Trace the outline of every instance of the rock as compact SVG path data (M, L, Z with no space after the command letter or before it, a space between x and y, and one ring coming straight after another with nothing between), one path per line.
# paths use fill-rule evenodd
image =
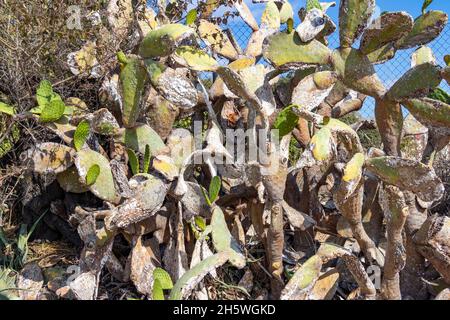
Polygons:
M32 263L26 265L21 271L17 279L17 287L21 290L18 290L20 298L24 300L36 300L39 294L39 292L43 285L44 281L43 275L41 270L36 263Z
M97 278L94 274L90 272L85 272L87 273L83 273L70 283L69 287L72 292L74 296L77 300L94 300L97 294ZM71 294L64 290L63 292L69 295Z

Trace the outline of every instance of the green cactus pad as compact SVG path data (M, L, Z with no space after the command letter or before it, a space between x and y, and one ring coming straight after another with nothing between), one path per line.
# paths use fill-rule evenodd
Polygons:
M150 80L153 86L157 86L159 78L166 68L167 67L163 64L158 62L156 62L151 59L146 59L145 62L145 66L147 70L149 77Z
M73 140L75 149L79 151L83 148L89 136L90 132L90 125L88 121L86 120L82 120L78 125L75 131Z
M414 47L419 45L423 45L427 44L437 38L441 33L447 23L448 19L448 15L445 12L432 10L417 18L414 22L413 28L410 33L405 36L399 40L396 44L396 49L406 49Z
M394 46L394 44L390 43L368 54L367 56L371 64L380 64L385 62L394 58L397 51Z
M293 131L297 125L299 120L299 116L295 113L292 110L293 106L288 106L280 112L278 114L274 124L274 129L278 129L279 131L279 137L281 138L285 136Z
M113 177L108 159L96 151L86 149L78 152L75 160L75 164L82 181L86 181L87 176L89 171L94 165L98 165L100 168L100 172L95 182L89 186L90 191L96 196L101 199L113 203L117 203L119 199L118 199L115 188Z
M161 268L155 268L153 271L153 277L154 279L159 281L163 290L169 290L173 288L173 283L168 272Z
M425 63L416 66L410 70L393 85L386 95L387 99L399 102L406 99L424 97L428 95L434 88L438 87L442 79L440 67L430 63Z
M213 58L203 51L194 47L190 46L184 46L177 48L173 56L176 61L184 66L196 71L213 71L217 69L218 65L217 61Z
M92 186L97 180L100 173L100 166L96 164L89 169L87 174L86 177L86 185L88 186Z
M346 86L354 90L373 97L380 97L384 95L385 89L381 81L378 77L373 66L370 62L367 56L363 54L360 51L350 48L345 49L335 50L332 55L332 62L341 79Z
M340 5L339 18L340 40L341 48L350 48L354 42L361 34L368 24L373 12L375 8L375 0L341 0Z
M408 14L404 12L394 12L390 13L385 13L373 21L371 25L366 29L361 39L360 50L367 55L383 47L388 44L393 43L409 33L413 27L413 18Z
M228 227L226 223L224 215L221 209L217 207L215 207L212 214L211 221L212 232L213 242L215 249L219 252L227 250L231 245L231 241L232 237L230 231L229 233Z
M65 110L65 105L63 101L58 99L54 99L52 100L42 107L42 111L39 118L40 121L45 123L58 121L64 114Z
M367 159L365 165L367 170L378 176L384 183L396 186L403 191L410 191L414 193L422 200L428 202L432 202L441 199L444 193L444 186L441 181L437 176L433 169L418 161L392 157L380 157L380 158Z
M122 107L122 120L125 127L129 128L134 126L140 114L140 106L141 96L142 96L147 78L147 72L142 63L137 57L128 57L128 62L121 71L119 79L119 89L121 93L123 106Z
M7 115L12 116L16 113L14 107L11 106L5 103L1 102L0 103L0 114L2 113Z
M155 30L150 31L145 37L142 42L139 49L139 54L144 58L149 58L162 57L170 55L176 47L181 41L194 34L194 29L184 25L180 24L167 24Z
M47 80L42 80L39 85L36 92L36 99L38 103L39 106L45 106L50 100L54 92L53 91L52 84Z
M444 128L450 128L450 105L445 103L437 100L426 98L420 99L412 99L403 101L402 104L410 111L412 115L416 118L422 123L429 126Z
M323 9L319 1L317 0L307 0L306 7L306 11L309 11L315 8L320 10L324 10Z
M293 66L318 65L323 65L328 64L331 52L328 48L317 40L313 40L307 43L302 43L298 35L294 32L289 34L285 33L278 33L268 37L264 40L263 51L264 58L277 68Z
M137 127L123 130L119 136L117 137L117 141L125 144L125 146L138 152L145 154L146 145L149 145L152 155L155 156L162 150L165 148L164 143L157 133L148 125L138 125Z
M136 154L132 149L129 149L127 150L128 160L133 175L136 175L140 173L139 163L139 159Z

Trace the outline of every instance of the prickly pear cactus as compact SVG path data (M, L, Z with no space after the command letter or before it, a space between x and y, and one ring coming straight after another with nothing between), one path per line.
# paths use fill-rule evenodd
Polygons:
M337 4L308 0L299 13L301 23L294 27L293 1L252 1L264 7L259 25L246 1L229 3L253 32L245 49L240 47L231 30L224 29L213 14L222 2L210 1L188 13L179 2L157 1L157 8L144 8L144 15L135 14L136 43L100 67L110 70L101 87L99 106L73 98L61 97L49 81L43 80L36 89L36 108L22 112L15 106L0 102L1 120L15 124L23 119L49 130L60 143L40 142L21 156L22 164L52 183L55 179L64 193L48 205L52 212L76 224L85 248L80 256L81 274L67 289L72 297L96 299L104 266L118 282L132 281L138 292L152 299L204 299L212 276L226 287L244 289L246 296L254 297L247 278L262 269L270 282L270 298L303 300L340 295L366 299L395 299L416 294L403 288L412 282L399 279L428 277L428 261L445 279L449 250L444 236L422 240L431 228L425 220L444 196L445 186L432 167L440 152L450 143L450 106L438 86L450 77L449 65L441 66L428 43L437 38L448 21L446 12L426 9L415 19L406 12L384 12L373 20L376 0L340 0L338 23L334 23L327 12ZM417 47L411 58L411 68L389 87L378 77L376 65L394 59L398 51ZM88 74L93 82L99 61L91 42L69 56L74 75ZM362 108L367 98L375 99L374 118L350 123L348 119ZM240 284L229 286L219 269L224 268L246 269ZM380 147L367 150L362 142L366 130L380 134ZM339 285L340 268L346 268L353 275L352 293ZM380 267L382 283L380 291L371 281L368 267ZM327 48L327 37L338 29L340 45L337 49ZM405 151L405 144L420 140L421 146L414 150L415 157ZM125 250L111 250L119 233ZM448 225L440 224L438 234L448 235ZM259 268L245 268L248 261L259 264ZM231 149L225 139L230 137L237 149ZM129 1L124 14L132 13ZM404 109L411 113L405 121ZM113 3L108 9L118 11Z

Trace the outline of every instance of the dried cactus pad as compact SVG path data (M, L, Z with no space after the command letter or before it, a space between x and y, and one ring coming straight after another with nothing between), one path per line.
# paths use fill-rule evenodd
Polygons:
M274 1L269 1L267 4L266 8L263 13L261 19L261 28L264 29L269 29L278 30L280 27L281 20L280 13L277 6Z
M85 186L87 185L79 180L81 179L75 166L72 166L72 167L65 171L57 175L57 180L62 189L66 192L74 193L78 194L87 192L89 191L89 187Z
M174 60L184 66L196 71L213 71L219 66L216 60L203 51L197 48L190 46L182 46L177 48L173 56Z
M424 46L422 46L414 52L412 56L411 63L411 64L413 68L420 64L429 63L436 64L436 59L434 55L433 51L430 47Z
M165 148L164 143L157 133L148 125L139 125L134 128L123 130L119 136L117 137L118 141L123 143L129 148L140 153L145 154L146 145L149 145L150 149L152 155L155 156L162 150Z
M92 166L97 165L100 167L100 172L95 182L88 188L94 195L103 200L113 203L117 203L119 199L118 199L115 188L113 177L108 159L96 151L90 150L82 150L77 153L75 163L80 177L82 181L85 181L89 170Z
M318 36L324 29L326 25L327 21L324 17L324 14L322 10L315 8L308 11L302 21L296 29L296 32L302 41L302 42L306 42L310 41Z
M294 89L292 93L292 104L295 104L307 109L308 110L312 110L318 106L329 94L337 80L337 76L334 72L326 71L318 72L308 76L301 81Z
M167 139L167 146L170 150L170 157L174 160L175 164L180 169L186 158L191 154L194 149L194 139L190 131L186 129L182 128L178 128L173 130Z
M403 128L403 132L404 136L408 136L423 135L428 133L429 132L428 128L423 125L418 121L416 119L412 114L410 114L404 119Z
M147 78L147 73L141 61L137 58L133 57L129 57L127 63L120 74L119 82L119 86L122 96L123 101L122 112L122 120L125 127L133 127L135 124L140 114L140 102L141 98Z
M444 194L444 186L441 181L437 176L433 169L420 162L414 160L410 160L394 157L380 157L366 160L366 169L378 176L384 183L396 186L403 191L410 191L414 193L422 200L428 202L432 202L441 199Z
M228 67L219 67L217 71L223 81L230 92L238 97L248 100L258 99L253 92L249 89L243 79L238 72L235 71Z
M253 31L257 31L259 30L259 26L250 9L244 1L240 2L235 0L234 5L234 6L241 18Z
M120 126L115 118L108 109L102 108L93 113L92 121L91 122L92 128L97 134L104 135L114 135L119 130Z
M163 176L169 181L174 181L176 177L178 177L179 172L179 168L176 165L173 159L167 156L161 155L155 157L152 164L152 168Z
M309 294L319 277L322 266L322 259L318 255L314 255L301 266L295 273L282 292L281 297L282 300L305 300Z
M226 263L229 258L229 252L224 251L213 255L205 259L183 274L183 275L175 284L171 292L170 296L170 300L182 300L187 298L194 289L203 279L207 274Z
M255 59L253 58L241 58L239 59L234 61L230 63L227 67L235 71L237 71L242 70L255 64ZM213 84L211 88L210 89L210 95L212 99L216 98L220 96L224 95L224 91L226 86L225 87L224 82L220 76L219 76Z
M73 138L76 127L71 124L69 118L66 116L62 116L58 121L44 124L51 130L63 140L66 144L71 145L73 141Z
M195 107L198 102L198 96L196 88L187 76L187 69L183 68L172 69L151 60L146 60L145 62L147 70L150 76L151 83L160 94L168 101L178 107L185 109L189 109Z
M362 153L358 153L353 156L353 158L348 163L344 169L343 181L350 183L353 182L358 183L362 177L362 170L364 163L365 158L363 154Z
M219 26L206 20L201 20L199 25L198 30L200 36L205 42L211 46L212 50L216 52L224 57L228 59L234 60L238 59L239 55L227 35L221 30Z
M150 58L166 56L170 55L179 43L185 39L189 37L194 33L193 29L187 26L180 24L167 24L158 29L150 31L143 40L139 49L139 53L142 57L146 58Z
M448 16L445 12L432 10L421 16L415 20L413 28L410 33L409 33L398 41L396 44L396 48L401 49L406 49L414 47L418 45L423 45L428 43L432 41L437 38L444 28L448 20Z
M26 151L23 156L24 163L30 166L33 171L40 174L55 174L63 172L73 165L74 161L75 150L73 148L60 144L48 142L36 145L33 149Z
M363 31L369 22L370 19L375 8L375 0L341 0L340 5L339 18L340 40L341 48L349 48Z
M294 12L292 6L289 1L285 1L282 5L280 9L280 21L282 24L287 22L289 19L293 19L294 17Z
M161 207L167 194L168 186L163 180L159 178L149 174L139 174L130 179L129 184L134 193L134 199L136 199L141 209L150 212L154 212Z
M289 34L285 33L278 33L268 37L264 40L263 51L264 58L276 67L302 66L307 65L323 65L328 63L329 57L331 52L328 48L317 40L313 40L307 43L302 43L299 37L296 33L293 32Z
M324 127L315 134L312 138L310 144L311 151L313 156L316 160L320 162L329 160L333 155L333 150L335 143L331 131L328 127Z

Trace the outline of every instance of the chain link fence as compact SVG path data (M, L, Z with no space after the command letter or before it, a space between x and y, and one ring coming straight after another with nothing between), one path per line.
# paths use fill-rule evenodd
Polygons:
M415 49L411 49L407 50L399 50L394 58L387 62L376 66L376 72L387 88L389 88L406 72L411 68L411 56ZM441 35L431 43L427 45L432 48L438 63L442 65L444 62L444 57L446 54L450 54L449 46L450 40L450 25L447 25ZM235 22L231 22L226 27L231 29L238 43L245 48L252 33L252 30L245 24ZM374 111L375 103L374 99L369 97L365 102L362 108L359 112L362 117L370 119L374 117ZM337 31L328 38L329 43L329 47L334 49L339 47L339 33ZM441 88L448 92L450 91L450 87L444 80L441 84Z
M403 75L411 68L411 57L416 48L405 50L398 50L394 58L384 63L374 66L379 77L388 89ZM233 35L237 43L244 51L253 32L251 28L242 21L240 17L236 17L228 20L226 24L221 25L222 30L229 29ZM433 50L438 64L444 65L444 56L450 53L449 45L450 41L450 24L448 24L439 37L427 45ZM362 118L371 119L374 117L375 100L369 96L365 101L363 106L359 113ZM335 49L339 47L339 32L338 30L328 37L328 48ZM450 92L450 86L443 80L440 87L447 92ZM217 57L221 65L228 65L228 60L223 58ZM210 73L203 73L201 78L212 80ZM408 113L405 108L404 112L405 117ZM265 63L263 59L260 63ZM153 8L157 11L156 7Z

